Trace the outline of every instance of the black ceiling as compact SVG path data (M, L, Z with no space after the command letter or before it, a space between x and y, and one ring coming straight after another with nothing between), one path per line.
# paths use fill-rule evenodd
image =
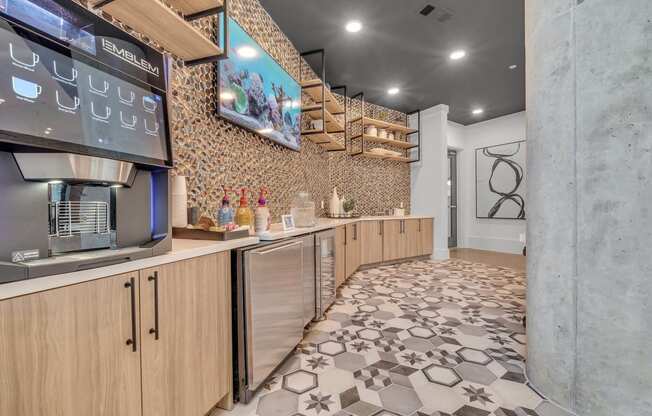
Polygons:
M332 85L347 84L350 96L363 90L367 101L403 111L429 108L438 104L449 104L450 110L449 118L464 125L525 110L525 92L524 9L523 0L259 0L281 28L300 51L325 48L327 55L327 80ZM344 30L346 22L354 19L359 20L365 25L361 32L352 35ZM465 49L469 55L460 61L449 61L450 52L457 49ZM386 89L394 85L402 89L399 95L389 96ZM430 15L424 16L419 13L428 4L436 7ZM471 110L477 107L484 108L485 114L473 117ZM513 70L507 68L514 64L519 66Z

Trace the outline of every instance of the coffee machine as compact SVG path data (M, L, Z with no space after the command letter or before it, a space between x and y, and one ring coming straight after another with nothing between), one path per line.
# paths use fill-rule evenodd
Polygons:
M162 54L72 2L60 0L1 0L0 5L0 164L0 283L89 269L161 254L171 249L169 170L173 165L168 123L167 92L170 64Z

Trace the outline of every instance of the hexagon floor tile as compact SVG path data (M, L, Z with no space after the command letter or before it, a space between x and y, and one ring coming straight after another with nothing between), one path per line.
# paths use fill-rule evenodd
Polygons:
M525 303L525 275L520 271L457 260L442 261L416 261L364 270L356 273L338 289L338 299L328 312L325 320L312 323L295 357L291 357L265 385L249 405L239 405L225 416L428 416L548 416L565 414L534 392L527 384L522 370L526 339L521 320Z

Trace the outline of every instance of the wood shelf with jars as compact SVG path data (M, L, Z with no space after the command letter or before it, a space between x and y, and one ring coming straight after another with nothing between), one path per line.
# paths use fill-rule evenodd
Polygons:
M306 58L315 56L321 59L321 78L311 77L307 80L299 80L303 93L309 97L309 103L302 105L302 114L308 116L310 122L308 128L302 128L302 136L321 146L327 151L337 152L346 151L347 135L347 102L346 98L341 103L332 91L341 90L344 97L348 94L346 86L330 87L325 83L325 53L322 49L301 53L299 66L300 78L304 76L304 68L313 75L312 70L308 68Z
M358 151L352 152L351 155L377 159L388 160L406 163L414 163L421 160L421 138L420 129L421 119L419 110L407 114L407 120L405 125L377 119L365 116L365 105L364 92L351 97L353 102L358 102L360 106L359 116L349 121L349 129L360 132L351 138L351 148L358 144ZM401 151L394 151L381 147L369 148L368 144L378 144L388 147L397 148ZM417 128L413 128L408 125L411 116L416 116Z

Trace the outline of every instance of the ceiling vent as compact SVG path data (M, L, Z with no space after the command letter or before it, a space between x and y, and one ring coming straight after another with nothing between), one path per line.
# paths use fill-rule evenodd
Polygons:
M435 7L429 4L428 4L419 12L421 15L426 16L430 15L435 9Z
M447 8L440 6L433 6L432 4L428 4L421 9L419 13L424 16L428 16L432 15L439 23L444 23L450 20L454 17L454 12Z

